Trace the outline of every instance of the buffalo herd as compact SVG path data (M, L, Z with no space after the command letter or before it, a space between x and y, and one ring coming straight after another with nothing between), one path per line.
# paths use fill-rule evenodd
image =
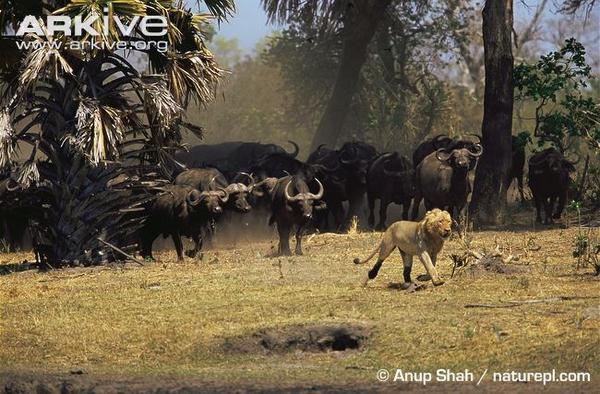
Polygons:
M298 160L299 146L290 141L293 148L291 152L278 145L243 142L230 142L213 145L202 144L176 155L177 168L172 175L173 182L155 199L148 204L148 217L138 237L142 257L152 258L152 244L160 235L172 238L179 259L196 256L212 238L216 229L224 222L264 218L264 225L275 225L279 235L278 255L291 255L289 236L295 230L295 254L302 254L302 235L307 231L346 231L355 216L361 215L365 195L368 203L368 226L377 230L386 230L387 210L390 203L401 205L403 219L417 220L422 200L427 211L436 208L447 210L458 223L463 218L471 189L470 177L483 151L479 136L456 138L440 135L422 142L414 151L412 160L395 152L378 152L375 147L364 142L347 142L337 149L322 145L309 155L306 161ZM531 156L529 160L529 183L536 209L538 222L550 223L560 217L565 205L570 175L575 169L574 164L555 148L549 148ZM523 174L526 150L513 138L512 166L507 181L516 180L523 201ZM1 194L12 193L18 186L6 179L0 186ZM184 253L182 237L190 237L194 242L194 248ZM10 223L3 223L3 239L10 239ZM375 216L375 200L380 201L378 221Z
M415 150L411 160L395 152L380 153L372 145L362 142L346 142L338 150L322 145L309 155L306 161L298 160L298 145L290 141L294 148L290 153L279 145L239 142L197 146L175 156L185 169L174 176L172 191L162 196L153 203L141 243L143 256L150 257L152 241L160 234L173 237L179 259L183 259L181 235L190 237L195 241L194 249L186 253L194 257L201 249L203 240L210 240L215 228L225 217L244 216L251 211L264 213L265 223L276 226L279 237L278 255L291 255L289 236L295 230L295 254L302 254L302 234L307 231L345 231L354 217L360 214L366 195L368 204L368 225L378 231L387 228L387 209L390 203L401 205L403 218L417 220L422 200L427 211L435 208L446 209L458 223L464 216L471 190L470 177L483 151L479 136L456 138L440 135L422 142ZM537 210L537 220L542 222L541 209L545 212L545 224L560 216L565 202L569 176L574 167L558 150L549 148L532 156L529 162L529 182ZM513 137L513 157L508 182L516 181L523 200L523 174L526 150ZM375 218L375 200L380 202L377 224Z

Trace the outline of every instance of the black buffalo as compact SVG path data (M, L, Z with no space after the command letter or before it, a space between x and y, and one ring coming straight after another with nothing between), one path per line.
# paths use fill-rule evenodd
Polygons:
M8 176L4 179L0 180L0 237L4 240L4 245L9 252L15 252L24 248L24 240L31 212L27 208L24 199L23 190L20 184Z
M234 212L246 214L251 211L252 207L248 201L255 185L253 177L246 173L237 174L240 176L239 182L229 183L226 177L218 170L214 168L199 168L186 170L177 176L174 183L180 185L187 185L201 191L224 191L228 197L227 201L223 203L224 212L210 216L209 226L204 231L205 233L204 240L210 244L214 235L216 223L224 219L223 215L229 220ZM194 250L197 251L201 250L197 244ZM195 252L191 251L190 256L195 255ZM250 184L243 183L244 181Z
M234 183L230 183L224 175L218 170L214 168L195 168L184 171L177 176L174 182L177 185L185 185L190 186L201 191L216 191L221 189L226 191L229 196L228 201L224 208L244 213L249 212L252 208L248 201L248 197L254 186L254 179L250 174L244 173L240 174L241 178L246 178L250 185L247 185L241 181Z
M536 208L536 221L542 223L541 211L544 210L545 216L544 223L549 224L553 222L553 219L560 219L563 211L567 196L569 185L570 173L575 171L575 166L576 162L572 162L566 159L563 154L554 148L548 148L540 152L534 154L529 160L529 186L531 189Z
M441 149L449 151L456 149L466 148L472 151L477 149L476 145L481 143L481 137L477 135L472 135L480 141L477 143L460 138L452 138L442 134L423 141L415 150L413 154L413 166L415 169L422 160L429 155Z
M206 191L202 192L190 186L172 185L166 187L164 192L151 204L147 221L141 231L141 253L144 258L152 258L152 244L161 233L164 237L171 236L173 240L179 261L183 261L183 249L182 236L192 237L196 245L193 255L199 251L202 245L201 234L202 229L206 227L211 216L222 212L221 203L226 202L228 197L225 191Z
M294 149L291 153L286 152L284 148L275 144L266 144L250 142L241 142L229 142L212 145L198 145L193 147L187 152L181 152L176 155L176 159L183 164L190 168L210 167L214 167L218 168L224 172L233 173L245 171L260 159L268 155L276 153L285 154L291 157L296 157L299 152L299 147L294 141L288 141L293 145Z
M327 148L325 144L321 144L315 151L310 154L307 160L308 163L315 163L321 161L323 157L327 156L329 154L335 150Z
M469 171L475 167L479 156L484 152L480 144L474 144L473 149L464 148L448 150L441 148L427 156L416 168L415 179L416 192L414 200L412 219L417 219L420 202L424 199L426 211L435 208L445 209L454 217L454 207L458 212L458 217L460 218L466 205L471 188L468 177Z
M322 173L328 171L333 171L340 167L338 165L331 169L318 164L311 164L303 162L287 154L278 153L274 153L265 156L255 162L252 166L248 168L247 172L252 174L256 179L261 180L271 177L281 178L290 175L297 175L301 177L307 182L311 182Z
M363 142L347 142L338 150L333 150L321 147L311 154L307 163L319 165L329 170L322 175L325 191L324 200L333 217L337 231L348 226L353 217L357 215L363 202L366 191L366 174L371 163L377 155L377 151L373 146ZM322 228L327 228L327 211L324 209L320 224ZM348 213L344 214L343 202L348 201Z
M369 209L368 224L373 229L375 220L374 213L374 208L375 200L380 199L379 224L375 227L378 231L386 228L386 224L387 208L390 203L395 203L403 206L403 219L408 220L410 206L414 193L414 170L409 159L394 152L383 154L374 161L369 168L367 175L367 197Z
M283 255L291 255L289 240L291 230L296 226L296 231L295 235L296 241L295 254L302 255L301 240L303 231L305 227L310 221L313 215L313 203L323 197L324 189L322 184L317 178L316 182L319 187L317 194L311 193L308 185L303 179L297 176L287 176L278 180L273 189L271 216L268 223L272 225L276 223L279 236L279 241L278 254Z

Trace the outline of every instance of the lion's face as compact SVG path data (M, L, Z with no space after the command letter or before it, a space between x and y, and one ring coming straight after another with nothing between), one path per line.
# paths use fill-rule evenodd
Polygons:
M442 238L447 238L451 235L451 230L452 220L450 214L446 211L438 209L434 209L427 212L424 220L426 229L428 233L437 235Z

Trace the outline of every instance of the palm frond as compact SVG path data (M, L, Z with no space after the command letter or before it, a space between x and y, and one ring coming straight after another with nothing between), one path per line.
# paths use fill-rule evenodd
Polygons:
M144 90L144 103L147 115L155 121L151 122L158 125L161 128L168 128L172 126L174 122L182 116L184 111L168 89L167 82L162 78L152 82L147 82L142 85Z
M116 27L115 22L112 16L117 15L123 20L129 20L136 16L143 16L146 12L146 4L141 0L71 0L69 4L64 7L54 11L53 15L67 15L72 17L79 16L84 20L96 17L96 19L92 26L100 35L97 37L84 36L82 41L112 42L120 39L120 35L119 31ZM108 18L104 18L105 13L104 9L108 10ZM105 22L108 23L105 27Z
M223 71L216 64L212 56L209 52L201 52L198 51L181 54L171 54L168 59L165 68L168 81L169 90L178 103L184 107L188 104L190 98L194 99L197 103L203 105L213 100L214 98L216 86L222 75Z
M346 8L351 5L352 0L265 0L261 0L264 9L270 21L282 23L288 23L292 17L301 13L304 15L311 16L313 20L318 17L326 23L339 19L343 14Z
M67 139L74 147L87 157L92 164L97 165L102 161L109 160L115 158L118 151L117 146L122 140L125 133L125 129L122 119L125 117L123 111L115 108L99 105L97 101L89 98L84 98L80 102L76 117L77 121L76 134L68 136Z
M28 34L25 39L36 41L41 44L30 50L23 62L20 75L18 80L20 92L24 92L31 87L33 83L43 78L45 73L57 80L65 74L73 75L73 69L61 51L60 44L61 36L54 37L49 35L40 18L40 24L45 34L45 37L41 37L34 34Z
M14 160L15 156L15 148L13 138L15 134L15 131L13 126L11 117L7 109L2 109L0 112L0 169L5 167Z
M202 8L203 3L208 10L211 14L220 20L225 19L229 16L233 15L236 9L235 6L235 2L232 0L207 0L199 1L201 0L196 0L196 4L199 9L203 9Z
M33 185L37 185L40 180L40 175L37 164L36 160L29 160L20 166L17 177L17 182L19 182L24 188L28 188Z

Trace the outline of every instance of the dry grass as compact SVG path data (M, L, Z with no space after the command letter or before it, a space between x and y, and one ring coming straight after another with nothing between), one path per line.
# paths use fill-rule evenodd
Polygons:
M174 253L157 254L161 261L142 267L129 266L63 270L46 273L30 271L0 276L1 330L0 364L7 371L40 371L62 373L78 366L96 375L180 375L210 380L312 382L372 382L378 368L430 371L440 368L500 371L511 370L544 370L589 371L596 383L600 374L600 318L585 311L600 307L600 300L592 299L547 303L503 309L466 309L465 303L497 303L508 300L542 298L562 295L599 296L600 281L585 269L576 270L570 253L577 229L557 229L527 234L520 232L475 232L472 244L474 248L493 247L494 239L517 252L531 234L542 247L520 262L529 273L470 277L466 272L452 279L449 255L459 249L458 239L448 242L438 265L447 282L444 286L411 293L389 288L390 282L401 282L402 266L397 252L384 264L379 277L365 288L360 285L369 267L352 265L352 259L373 249L381 234L321 235L312 237L304 246L305 256L286 258L265 258L275 241L206 252L202 261L174 263ZM373 333L364 352L296 353L279 355L222 353L221 346L226 338L249 335L263 328L325 322L366 324ZM24 256L4 255L0 260L16 262ZM412 277L425 271L417 263Z

